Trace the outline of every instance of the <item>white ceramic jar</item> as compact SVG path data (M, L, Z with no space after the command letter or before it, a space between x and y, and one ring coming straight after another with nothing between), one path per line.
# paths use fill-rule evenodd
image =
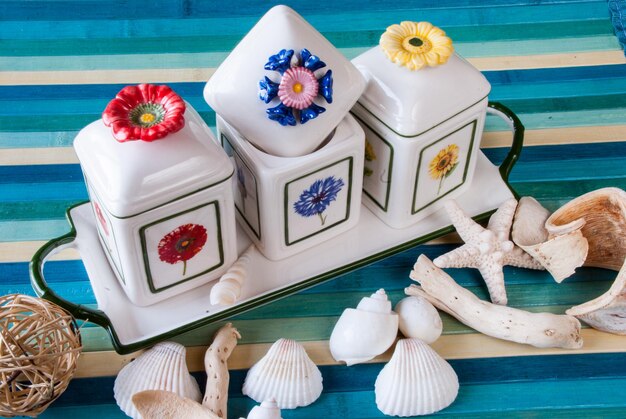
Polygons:
M102 119L92 123L80 131L74 142L74 147L80 161L95 216L100 239L113 270L131 302L140 306L149 305L204 284L221 276L236 258L236 230L232 191L233 165L216 142L209 128L193 108L186 103L186 110L179 112L185 120L168 121L173 111L165 108L174 101L168 97L158 104L158 100L144 100L142 104L109 106L103 115L108 127ZM129 103L132 95L140 103L142 95L146 96L167 86L128 86L117 95ZM174 126L178 130L158 139L154 137L159 128L166 131ZM134 130L148 140L127 138ZM142 131L139 126L143 121L147 125ZM120 139L114 138L112 126Z
M229 55L207 83L204 92L205 101L217 112L218 137L236 165L237 185L234 192L238 218L242 227L261 252L268 258L274 260L282 259L323 242L356 225L360 212L363 162L364 132L348 113L366 86L360 72L324 37L292 9L285 6L276 6L267 12Z
M315 151L343 119L365 88L365 81L359 72L329 41L292 9L285 6L276 6L268 11L241 41L213 74L205 87L204 96L208 104L246 139L268 154L284 157L302 156Z
M365 131L366 143L363 203L390 227L401 228L411 225L440 208L444 200L460 195L471 183L484 125L490 84L479 71L452 51L451 40L427 38L435 33L427 23L404 22L387 29L392 36L386 47L391 52L385 53L382 46L374 47L352 60L367 80L366 90L352 110ZM415 51L424 46L438 47L437 56L424 56L424 62L403 50L413 48L409 41L416 43ZM449 54L439 65L430 67L427 61ZM424 36L418 32L424 28Z
M299 157L283 157L273 156L261 151L244 139L242 135L218 116L217 121L218 135L224 148L233 160L236 168L235 206L240 224L257 247L268 259L277 260L290 256L308 248L324 243L328 239L344 232L356 225L360 215L363 165L364 133L353 117L348 114L338 125L329 141L315 152Z

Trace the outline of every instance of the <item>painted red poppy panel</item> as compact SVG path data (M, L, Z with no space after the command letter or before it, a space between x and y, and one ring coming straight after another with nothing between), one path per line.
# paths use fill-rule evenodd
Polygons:
M156 290L170 286L174 284L195 278L216 268L221 264L222 258L220 251L216 204L209 204L200 208L158 221L153 223L143 230L145 259L148 263L147 270L148 277Z

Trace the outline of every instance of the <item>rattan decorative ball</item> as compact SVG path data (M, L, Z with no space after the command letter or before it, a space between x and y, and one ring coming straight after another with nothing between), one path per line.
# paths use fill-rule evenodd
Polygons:
M80 335L72 316L56 305L45 300L24 295L13 294L0 297L0 416L11 417L20 415L37 416L42 412L65 391L76 369L76 365L81 349Z

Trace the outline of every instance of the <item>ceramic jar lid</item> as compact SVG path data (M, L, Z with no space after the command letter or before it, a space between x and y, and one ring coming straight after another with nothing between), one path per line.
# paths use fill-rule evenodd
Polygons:
M354 104L364 89L365 83L359 71L327 40L298 14L287 6L276 6L267 12L237 46L211 77L204 90L204 98L214 110L249 141L269 154L291 157L305 155L315 150L335 128Z
M95 121L81 130L74 141L74 147L87 180L110 214L120 218L128 217L138 214L228 179L233 173L232 163L215 141L210 129L193 108L178 98L181 109L175 119L167 119L171 115L166 108L163 115L156 114L161 121L142 131L147 140L136 139L116 140L111 127L105 125L102 119ZM125 106L129 102L128 94L117 113L137 118L151 119L150 110L133 116L132 106ZM134 126L119 118L114 123L119 135L124 137ZM152 85L128 86L133 94L140 95L139 88ZM173 99L164 99L166 105L173 103ZM155 137L163 134L167 135L159 139ZM182 121L177 117L182 116Z
M417 136L482 100L489 94L491 86L482 73L461 57L453 53L451 42L442 31L426 22L403 22L399 25L390 26L381 38L381 44L351 60L364 76L368 85L358 102L397 134L410 137Z

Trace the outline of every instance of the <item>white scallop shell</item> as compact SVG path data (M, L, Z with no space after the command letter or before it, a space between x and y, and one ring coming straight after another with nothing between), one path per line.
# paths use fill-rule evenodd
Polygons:
M370 297L363 298L355 310L351 308L345 309L335 326L331 335L329 343L331 354L335 360L345 362L348 366L368 361L383 353L392 345L396 338L398 329L398 315L391 310L391 303L387 298L384 290L380 289Z
M270 399L274 399L280 409L290 409L311 404L320 396L323 388L321 372L308 356L303 346L291 339L278 339L271 347L265 356L256 363L249 371L244 382L242 393L259 402Z
M146 390L166 390L187 398L200 402L202 397L198 384L189 372L186 363L186 350L184 346L173 342L163 342L157 344L152 348L143 353L119 372L114 384L114 396L118 405L124 413L133 418L142 418L134 406L132 400L133 394Z
M387 415L404 417L430 414L438 411L450 405L455 399L458 393L459 386L458 377L450 365L425 343L419 339L403 339L398 341L392 358L379 374L375 384L376 403L379 410Z
M409 296L397 303L395 307L395 311L398 315L400 332L407 338L418 338L429 344L434 342L441 336L442 330L442 320L436 308L424 298L420 296Z
M272 399L272 400L263 401L259 406L255 406L248 414L247 419L282 419L281 415L281 411L278 407L276 401Z

